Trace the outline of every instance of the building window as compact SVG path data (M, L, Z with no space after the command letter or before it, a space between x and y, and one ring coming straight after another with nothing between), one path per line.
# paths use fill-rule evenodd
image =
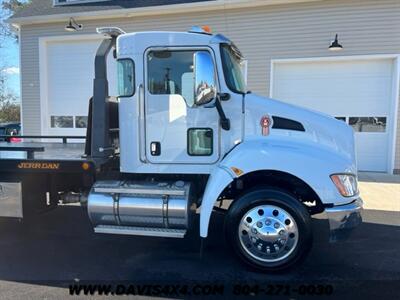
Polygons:
M54 128L73 128L73 116L51 116L51 127Z
M164 95L181 95L185 100L187 105L191 108L194 104L194 88L193 59L195 51L188 51L182 50L178 51L167 51L164 50L160 51L153 51L149 52L147 57L148 71L148 89L151 94Z
M355 132L385 132L386 130L387 118L385 117L349 117L349 125L353 128Z
M88 118L87 116L76 116L75 119L75 128L87 128Z
M188 131L188 154L191 156L208 156L212 155L213 149L213 133L212 129L208 128L189 128Z

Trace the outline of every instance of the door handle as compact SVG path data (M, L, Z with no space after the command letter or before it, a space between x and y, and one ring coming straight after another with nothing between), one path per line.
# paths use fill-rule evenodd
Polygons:
M150 145L150 151L152 156L160 156L161 154L161 146L160 142L151 142Z

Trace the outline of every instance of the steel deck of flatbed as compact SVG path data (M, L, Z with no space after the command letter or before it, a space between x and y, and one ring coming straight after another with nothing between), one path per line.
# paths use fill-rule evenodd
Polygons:
M0 159L17 159L19 160L28 159L26 153L28 151L34 151L34 160L46 160L53 161L53 160L62 161L64 160L83 161L87 159L83 157L85 144L83 143L68 143L32 142L18 142L16 143L0 142Z
M46 173L50 174L57 173L93 173L95 170L95 162L90 158L84 156L85 148L85 143L67 143L41 142L0 142L0 173L5 174L16 174L25 173L29 174L38 173Z

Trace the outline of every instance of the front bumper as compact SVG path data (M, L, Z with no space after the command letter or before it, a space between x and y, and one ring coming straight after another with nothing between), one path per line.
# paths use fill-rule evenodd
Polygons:
M346 238L349 232L356 227L361 224L362 220L363 202L361 198L359 198L348 204L335 206L331 207L325 209L329 223L330 235L330 241L335 241L340 240Z

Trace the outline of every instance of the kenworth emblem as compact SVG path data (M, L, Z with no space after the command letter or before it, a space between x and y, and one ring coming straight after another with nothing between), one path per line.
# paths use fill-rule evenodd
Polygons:
M262 131L262 135L265 136L269 135L269 129L271 125L271 119L269 115L265 115L261 118L260 123L260 124Z

